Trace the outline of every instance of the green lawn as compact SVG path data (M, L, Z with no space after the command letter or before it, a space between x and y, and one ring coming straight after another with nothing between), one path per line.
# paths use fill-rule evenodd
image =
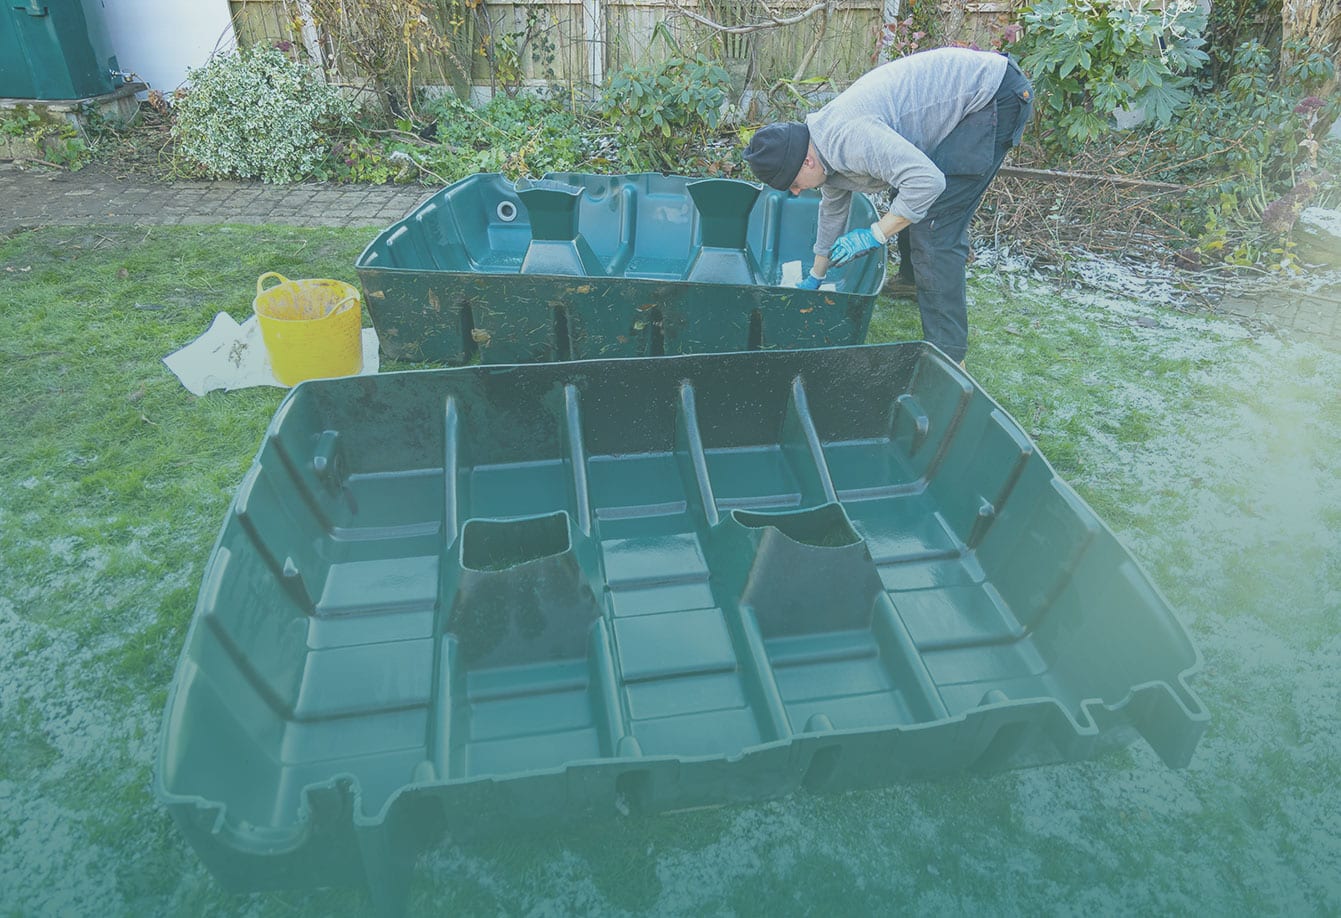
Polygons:
M1207 663L1193 684L1214 718L1189 768L1169 771L1143 743L1098 761L835 796L798 796L765 804L619 821L556 835L434 849L421 863L412 893L415 914L734 914L860 913L1341 914L1341 354L1168 308L1158 293L1143 301L1052 288L1019 272L983 266L974 272L970 369L1140 558L1187 626ZM219 890L148 791L161 712L211 543L282 393L272 388L191 397L160 360L201 333L219 309L244 319L260 272L355 281L352 265L371 231L199 227L46 229L0 240L0 852L0 915L318 915L367 913L363 895L348 891L231 896ZM918 337L916 309L908 302L880 301L871 340Z

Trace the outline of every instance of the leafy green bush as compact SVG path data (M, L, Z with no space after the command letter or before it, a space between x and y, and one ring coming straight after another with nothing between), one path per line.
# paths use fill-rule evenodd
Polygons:
M624 164L632 170L684 171L686 151L703 147L716 131L730 84L729 75L725 69L701 55L690 57L677 54L661 61L637 67L626 67L612 74L602 94L600 113L618 132Z
M583 113L562 102L523 95L512 97L499 95L475 109L452 95L433 101L430 110L437 123L436 138L442 147L425 152L434 171L452 180L477 172L501 172L514 179L525 175L538 176L549 171L573 171L588 157L584 137L590 133L585 129Z
M1195 0L1172 0L1163 8L1118 0L1038 0L1021 16L1025 27L1011 50L1020 57L1022 68L1031 75L1039 98L1038 108L1044 144L1061 151L1071 150L1108 132L1112 123L1110 115L1117 110L1140 107L1157 125L1166 125L1189 100L1192 76L1209 58L1202 48L1207 15Z
M1169 127L1168 133L1181 157L1194 161L1187 171L1222 173L1226 180L1267 188L1295 183L1299 169L1312 159L1310 134L1321 119L1329 124L1341 108L1341 97L1307 103L1333 75L1333 64L1319 54L1300 53L1286 74L1278 74L1275 55L1254 40L1239 45L1232 58L1233 72L1222 88L1194 97L1183 116Z
M328 84L310 67L293 61L274 49L261 49L215 57L203 67L188 72L189 92L177 102L172 132L179 156L209 177L260 178L267 182L291 182L310 176L331 147L330 133L347 124L352 108L337 88Z
M1288 212L1295 203L1304 204L1303 192L1327 190L1336 181L1327 174L1337 150L1325 147L1320 127L1331 124L1341 110L1341 97L1318 95L1334 75L1334 66L1328 58L1298 46L1287 71L1279 74L1275 55L1254 40L1240 44L1231 58L1232 73L1221 88L1195 97L1181 116L1164 131L1171 161L1177 163L1159 177L1195 186L1180 203L1188 234L1199 239L1200 252L1237 264L1252 264L1290 229L1297 214Z
M390 159L399 145L363 135L337 141L332 147L329 160L314 172L319 179L355 183L384 184L400 181L409 181L419 177Z
M380 183L428 180L445 184L478 172L499 172L512 179L555 171L577 171L587 163L590 116L562 101L531 96L496 96L483 106L474 107L449 94L420 105L417 111L428 123L397 122L395 130L374 130L363 124L333 145L329 159L315 171L319 177L341 181Z

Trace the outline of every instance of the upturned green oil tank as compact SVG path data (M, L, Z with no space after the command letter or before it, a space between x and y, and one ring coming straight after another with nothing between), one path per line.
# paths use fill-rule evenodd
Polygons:
M166 710L154 790L211 871L231 890L363 884L384 914L404 906L417 853L444 833L458 842L504 832L563 831L575 822L763 799L803 789L825 792L1090 758L1143 738L1170 767L1186 765L1210 717L1187 681L1201 660L1177 616L1103 522L1054 471L1016 422L945 355L924 342L889 345L483 366L304 382L286 397L240 487L212 554Z
M652 174L612 175L549 173L540 181L511 182L499 174L475 174L439 191L377 237L355 263L384 357L417 361L500 364L857 345L865 341L875 300L885 279L885 259L862 258L827 275L830 282L815 292L794 286L813 261L818 192L791 195L741 180ZM878 216L870 200L858 195L850 207L849 228L868 225Z

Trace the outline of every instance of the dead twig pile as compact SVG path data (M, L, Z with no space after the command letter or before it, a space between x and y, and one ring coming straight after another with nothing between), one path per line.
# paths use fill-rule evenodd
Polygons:
M1188 306L1213 307L1228 297L1251 296L1264 285L1288 286L1300 296L1318 300L1326 296L1308 290L1305 281L1289 272L1256 265L1237 265L1201 256L1187 228L1201 224L1205 189L1214 187L1222 178L1207 174L1191 185L1162 181L1158 176L1194 173L1195 160L1170 165L1166 150L1144 146L1139 149L1087 150L1062 169L1038 167L1043 160L1024 147L989 186L972 232L976 237L1025 253L1033 263L1058 269L1067 279L1078 256L1092 255L1130 264L1167 269L1180 278Z
M1149 187L1109 181L1087 174L1053 175L1042 181L1035 175L1002 172L989 189L980 213L980 232L997 240L1017 240L1043 261L1063 261L1067 251L1078 248L1118 258L1152 257L1163 262L1172 258L1184 236L1171 214L1170 200L1186 192L1184 188Z

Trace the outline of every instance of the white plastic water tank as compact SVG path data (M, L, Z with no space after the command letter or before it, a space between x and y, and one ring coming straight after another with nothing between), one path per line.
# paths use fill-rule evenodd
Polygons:
M188 68L203 66L213 53L231 50L237 45L227 0L101 0L108 33L122 69L133 74L152 88L169 94L185 81Z

